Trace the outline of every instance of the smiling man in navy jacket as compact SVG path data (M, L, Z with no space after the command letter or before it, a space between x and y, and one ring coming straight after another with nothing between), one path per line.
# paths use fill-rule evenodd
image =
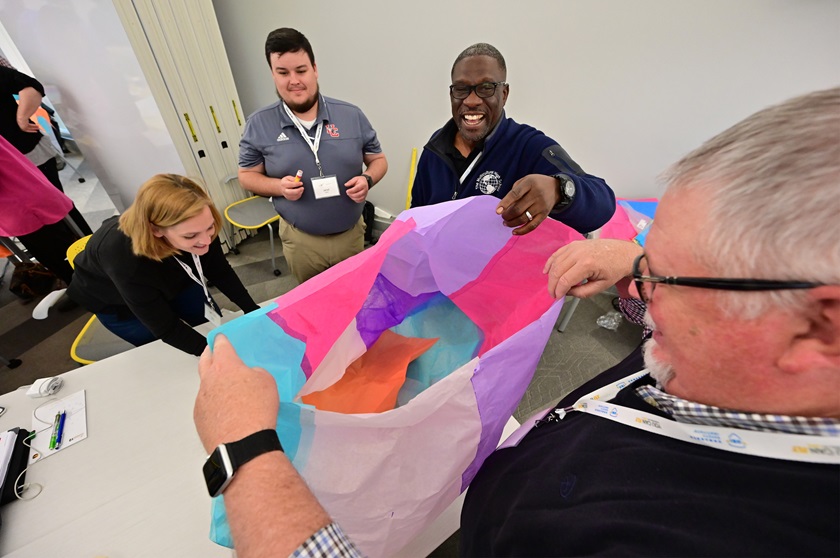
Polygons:
M611 217L615 210L614 194L604 180L586 173L557 142L531 126L520 124L505 116L504 106L509 94L505 60L497 48L485 43L478 43L469 47L458 56L452 68L450 92L453 118L430 138L420 159L412 191L412 208L486 193L503 199L496 210L515 234L525 234L533 230L547 217L552 217L584 233L597 229Z

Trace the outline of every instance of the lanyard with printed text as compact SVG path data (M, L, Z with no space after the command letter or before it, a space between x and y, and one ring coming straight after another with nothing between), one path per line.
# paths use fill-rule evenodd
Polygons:
M323 126L323 122L319 120L314 141L309 137L308 133L299 120L292 112L284 102L282 104L285 111L294 124L313 153L318 170L321 177L325 177L323 171L319 158L318 153Z
M609 402L619 391L647 374L645 369L581 397L572 406L552 411L560 420L570 411L579 411L611 420L635 428L675 439L741 454L794 461L830 464L840 464L840 438L775 432L766 432L724 427L682 423L649 413L625 407Z
M180 265L191 279L202 286L207 304L220 316L222 315L221 310L217 304L210 295L204 280L203 271L199 257L195 254L191 254L195 265L199 275L199 278L195 275L190 267L182 261L176 257L175 259Z

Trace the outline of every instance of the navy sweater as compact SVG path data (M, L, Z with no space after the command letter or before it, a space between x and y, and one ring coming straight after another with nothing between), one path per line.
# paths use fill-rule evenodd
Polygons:
M462 513L461 552L466 556L774 556L837 556L840 551L840 467L747 456L675 440L583 413L572 413L560 422L548 423L532 430L516 447L499 450L489 457L468 490ZM566 398L559 406L570 405L581 396L644 367L638 350L622 363L591 381ZM634 393L634 388L650 379L645 378L618 393L616 403L664 416Z
M570 176L576 185L575 202L560 213L551 216L583 233L595 230L608 221L615 212L615 200L613 192L603 179L588 174L552 139L533 127L515 122L503 115L498 125L485 140L483 151L478 161L461 184L453 164L445 151L455 131L455 122L451 120L433 135L425 147L419 162L412 191L412 208L483 194L487 191L501 199L509 192L516 181L529 174L555 175L561 173Z

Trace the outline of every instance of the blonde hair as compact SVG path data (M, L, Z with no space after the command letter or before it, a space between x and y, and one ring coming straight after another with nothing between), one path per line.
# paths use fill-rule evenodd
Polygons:
M166 238L154 236L154 227L165 228L176 225L201 213L205 207L209 207L214 220L214 231L212 239L216 239L222 223L221 216L209 196L198 183L186 177L174 174L158 174L149 179L141 186L133 203L121 216L119 222L119 229L131 239L133 254L159 261L181 252L169 244Z

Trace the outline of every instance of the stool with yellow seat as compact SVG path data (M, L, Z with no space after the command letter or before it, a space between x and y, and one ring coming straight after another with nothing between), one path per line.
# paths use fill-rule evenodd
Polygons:
M226 219L235 227L248 230L258 230L264 226L268 226L271 251L271 259L274 275L278 277L281 273L275 261L274 229L272 223L279 221L280 217L276 211L270 199L260 196L253 196L232 203L225 208L224 213ZM238 176L232 175L225 178L223 182L227 185Z

